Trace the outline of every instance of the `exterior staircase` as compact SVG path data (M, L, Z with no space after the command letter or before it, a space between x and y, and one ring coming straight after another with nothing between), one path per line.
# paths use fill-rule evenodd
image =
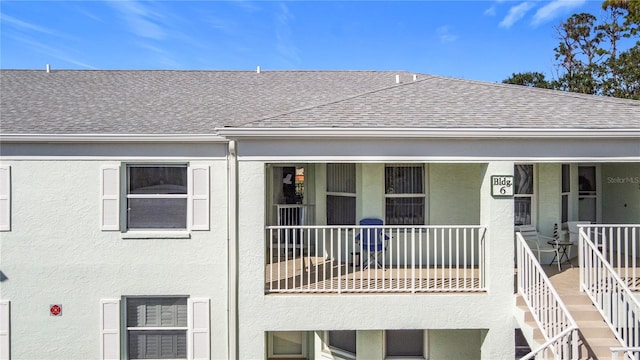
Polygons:
M572 266L565 265L562 272L558 272L557 265L550 266L542 265L563 302L579 327L580 341L579 349L580 359L611 359L611 347L620 347L620 343L614 335L586 294L579 290L579 271L577 265ZM522 298L518 294L516 316L526 339L532 349L540 346L545 342L544 338Z

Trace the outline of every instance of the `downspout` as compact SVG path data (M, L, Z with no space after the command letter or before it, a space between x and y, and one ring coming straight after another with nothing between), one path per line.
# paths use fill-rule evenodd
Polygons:
M237 199L238 184L236 142L234 141L229 141L229 147L227 163L228 169L228 271L228 360L236 360L238 357L238 259L238 249L237 236L238 232Z

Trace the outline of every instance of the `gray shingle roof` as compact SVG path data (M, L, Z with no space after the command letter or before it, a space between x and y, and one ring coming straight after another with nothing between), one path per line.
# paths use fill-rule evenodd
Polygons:
M453 128L498 128L631 129L640 129L640 101L627 100L531 88L521 86L489 83L431 76L424 76L417 81L406 83L335 102L256 121L244 127L342 127Z
M216 127L376 127L467 128L471 127L640 128L640 101L622 100L497 84L421 75L413 82L413 73L378 71L269 71L258 73L250 71L107 71L67 70L48 72L33 70L0 70L0 134L213 134ZM396 75L401 75L401 84L395 84Z

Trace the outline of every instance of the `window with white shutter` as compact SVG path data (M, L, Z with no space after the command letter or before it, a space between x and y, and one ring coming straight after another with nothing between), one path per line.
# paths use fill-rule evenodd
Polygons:
M0 166L0 231L11 231L11 179L10 166Z
M101 340L101 359L106 360L116 360L120 358L120 299L110 299L108 300L101 300Z
M0 360L10 360L10 302L6 300L0 300Z
M209 165L197 164L183 164L128 164L121 169L120 164L102 166L101 197L101 229L105 231L119 231L123 225L126 230L209 230L210 205L209 200ZM119 189L122 182L124 190Z
M198 360L208 360L210 357L210 333L209 329L210 325L209 316L209 299L190 299L188 300L189 310L189 317L188 321L189 329L188 348L189 359Z
M120 229L120 166L116 164L117 165L106 165L101 168L101 229L104 231L119 231Z

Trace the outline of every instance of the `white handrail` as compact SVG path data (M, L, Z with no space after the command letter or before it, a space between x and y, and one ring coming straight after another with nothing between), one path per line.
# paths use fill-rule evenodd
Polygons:
M640 346L640 303L617 272L607 260L602 252L611 251L605 244L601 251L590 239L593 232L584 230L595 227L587 225L579 225L580 275L580 288L588 295L611 329L618 340L625 347L634 348ZM624 227L629 225L619 225Z
M300 225L267 226L266 291L266 293L371 292L472 292L485 291L485 241L486 227L479 225L440 225L436 226L410 225L379 226L357 225L346 226ZM371 247L366 246L370 238L373 243ZM381 246L374 246L379 241Z
M621 353L626 353L627 356L632 359L638 359L640 356L640 347L613 347L611 348L612 356L612 360L617 360L618 358L618 354ZM634 356L630 353L635 353L636 355Z
M544 358L549 350L556 359L578 359L578 326L543 270L532 251L527 244L521 233L517 232L516 236L517 240L518 290L531 312L546 341L543 345L526 355L521 359L529 359L540 356Z

